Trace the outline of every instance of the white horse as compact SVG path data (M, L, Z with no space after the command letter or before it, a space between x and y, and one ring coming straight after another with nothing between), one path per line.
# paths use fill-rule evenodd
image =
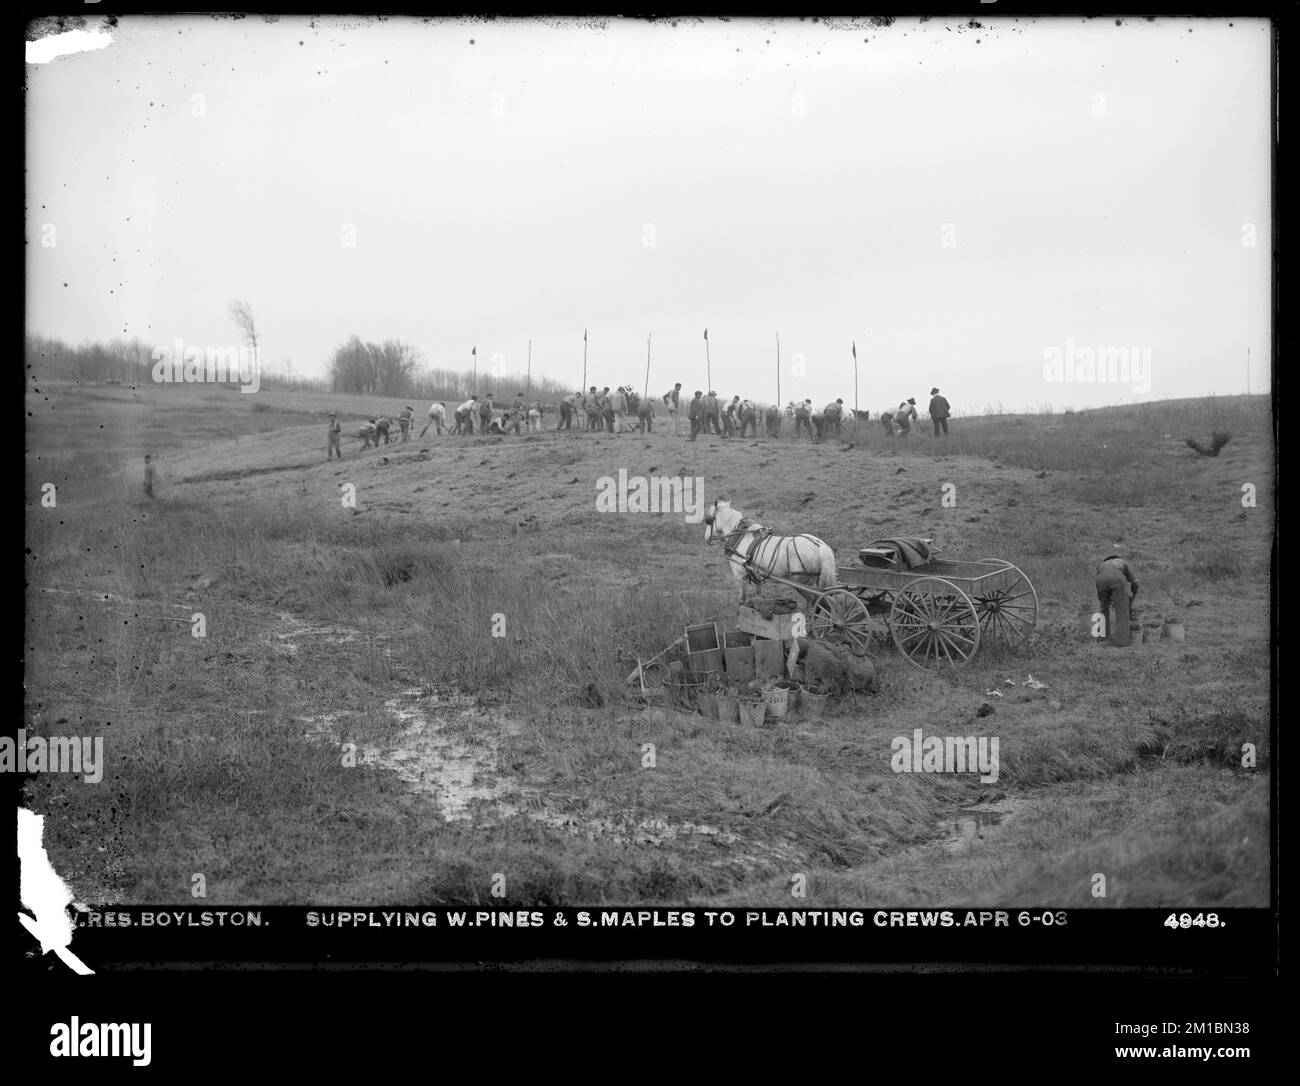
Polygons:
M741 586L741 603L746 601L750 584L761 594L761 581L773 575L825 591L839 584L834 552L825 542L811 535L780 536L745 517L725 500L719 499L707 507L704 518L706 544L720 542L731 566L732 573Z

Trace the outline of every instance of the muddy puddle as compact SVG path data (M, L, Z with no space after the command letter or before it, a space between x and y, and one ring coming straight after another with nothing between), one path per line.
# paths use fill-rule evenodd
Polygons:
M707 823L650 818L640 819L565 810L563 796L546 794L502 769L499 758L502 737L522 732L525 722L481 706L473 696L447 691L408 689L383 704L399 728L392 737L379 742L358 743L358 763L394 773L413 793L429 802L444 820L489 829L513 818L525 818L557 831L592 840L624 845L689 847L742 844L743 852L715 860L716 864L750 868L791 860L795 852L782 846L743 840L738 835ZM308 738L336 743L349 742L346 723L336 714L300 718Z
M960 808L949 817L940 820L941 843L945 850L952 853L958 853L981 847L987 842L1006 821L1021 813L1024 808L1024 800L1007 798L997 801Z

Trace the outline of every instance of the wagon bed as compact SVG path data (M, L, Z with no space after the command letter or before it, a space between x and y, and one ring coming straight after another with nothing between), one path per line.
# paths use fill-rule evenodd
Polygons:
M899 553L885 556L868 546L854 564L837 566L837 586L826 591L799 589L812 599L808 617L811 636L845 643L863 653L870 647L873 614L884 619L895 644L909 661L920 668L961 667L970 662L982 644L1020 645L1036 625L1038 604L1035 588L1021 570L1003 559L956 560L931 558L909 567Z
M842 584L849 587L872 588L883 590L898 590L919 576L939 577L959 585L965 590L986 586L1005 579L1005 567L997 568L991 564L1000 560L963 561L935 559L920 566L905 569L880 567L857 564L837 566L837 571Z

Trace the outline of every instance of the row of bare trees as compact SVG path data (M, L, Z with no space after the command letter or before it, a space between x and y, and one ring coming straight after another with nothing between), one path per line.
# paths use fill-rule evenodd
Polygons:
M527 388L531 395L554 400L573 390L550 379L530 380L527 375L494 373L485 369L456 370L422 367L420 353L411 345L392 338L379 343L364 342L355 334L333 352L325 381L292 377L292 367L281 373L261 359L261 386L330 390L343 393L430 400L465 397L472 393L511 395ZM152 377L155 348L136 339L72 346L51 337L27 336L25 350L28 373L35 377L101 382L149 383ZM246 345L258 352L261 345L261 331L249 302L235 299L227 306L227 314Z
M152 366L153 348L136 339L128 341L120 339L105 343L93 343L73 346L51 337L28 335L25 339L25 362L28 373L34 378L57 379L93 382L119 381L124 383L149 381Z

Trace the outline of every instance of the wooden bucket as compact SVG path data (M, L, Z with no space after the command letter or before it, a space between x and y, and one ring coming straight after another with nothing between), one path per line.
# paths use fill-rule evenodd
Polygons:
M812 693L805 690L802 696L803 712L810 717L820 718L824 715L829 699L829 695Z
M789 688L778 686L766 692L764 698L767 708L766 713L769 718L778 719L786 716L789 705Z

